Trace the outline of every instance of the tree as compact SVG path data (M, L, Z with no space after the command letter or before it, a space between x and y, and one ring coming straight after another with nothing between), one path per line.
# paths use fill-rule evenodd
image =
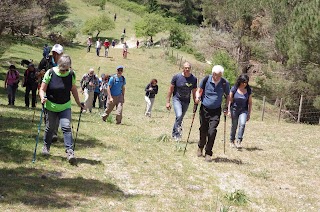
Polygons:
M159 32L160 32L166 29L167 27L166 23L166 19L161 16L161 15L153 13L148 13L150 14L146 14L140 21L135 23L135 31L137 36L140 37L145 37L145 38L154 36Z
M170 30L169 28L170 33L169 38L170 44L172 47L176 47L179 48L185 45L190 39L190 37L187 32L184 28L184 25L177 23L173 23L169 25Z
M90 34L96 32L97 32L96 37L98 37L101 31L106 30L110 30L115 28L115 26L114 21L104 14L97 17L93 17L93 18L87 20L84 24L83 29L82 27L82 32L86 34Z

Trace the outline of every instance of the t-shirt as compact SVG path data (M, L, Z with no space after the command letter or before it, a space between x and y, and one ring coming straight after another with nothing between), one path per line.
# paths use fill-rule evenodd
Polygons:
M50 111L56 112L60 112L65 110L69 108L71 108L71 101L69 101L63 104L54 103L48 99L44 105L44 107ZM65 77L69 76L70 72L70 70L64 74L60 73L58 67L54 67L53 70L57 76L62 78ZM42 82L43 82L48 85L49 85L52 75L51 76L50 71L47 71L44 76ZM76 83L76 76L74 71L73 70L72 85L75 85ZM70 95L70 91L66 90L63 91L68 92L68 95Z
M116 75L112 75L114 76L110 77L108 84L108 86L110 86L111 95L114 96L118 96L122 94L122 86L126 85L126 81L124 77L122 75L120 78Z
M226 84L224 87L221 79L216 86L212 79L212 75L210 75L205 86L204 92L202 94L202 105L203 105L207 108L212 109L216 109L221 107L222 102L222 98L224 94L228 95L230 91L229 83L226 79ZM203 87L203 83L204 79L202 79L200 83L200 87ZM225 90L224 92L224 88L225 86Z
M176 98L177 98L181 101L186 102L190 102L190 98L191 92L193 89L197 88L197 78L193 75L192 74L188 77L183 76L182 73L181 73L174 75L171 81L171 84L174 85L173 97Z
M10 69L7 73L7 84L12 86L17 79L19 79L20 76L18 71L17 70L13 71L10 71Z
M247 86L247 92L245 94L241 94L237 92L238 88L239 87L234 86L231 89L232 94L233 92L233 100L231 106L236 109L239 110L243 109L248 110L248 101L250 94L251 96L252 91L250 87L251 86Z

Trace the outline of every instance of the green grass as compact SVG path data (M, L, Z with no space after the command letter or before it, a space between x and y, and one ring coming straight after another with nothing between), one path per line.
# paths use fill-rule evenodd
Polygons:
M196 157L199 122L197 113L192 129L186 154L181 151L176 151L176 144L169 139L174 121L174 112L168 113L165 108L165 98L172 75L178 72L177 66L167 61L162 49L131 49L127 60L122 59L120 49L110 49L111 58L97 57L94 52L86 53L85 46L76 45L65 48L65 52L71 56L78 83L81 77L92 66L97 71L101 67L100 73L115 73L116 66L120 64L125 66L124 73L127 83L122 125L115 125L114 116L106 123L101 120L98 109L94 109L92 114L82 114L76 147L76 156L78 160L78 166L71 166L66 161L63 143L59 142L52 145L50 157L43 157L40 153L44 128L42 124L36 163L31 163L32 159L40 116L40 107L36 109L35 117L32 122L33 111L24 107L24 90L20 86L15 107L8 107L5 91L1 85L0 93L0 211L41 211L45 210L62 211L72 210L77 211L215 211L219 210L232 211L314 211L320 210L319 175L319 126L299 125L282 122L278 123L271 119L260 122L260 110L254 110L252 118L247 124L242 152L226 147L226 154L223 154L223 123L220 123L213 151L214 162L206 163L203 158ZM7 66L6 60L16 64L23 58L31 58L37 61L41 58L43 40L34 37L34 45L19 43L1 39L0 72L0 82L2 86ZM158 78L159 93L156 97L152 118L145 117L144 87L153 78ZM74 14L81 14L81 20L89 17L97 12L95 7L85 11L84 4L80 1L68 1L73 7L70 19L78 17ZM230 194L236 190L241 190L250 201L243 205L231 204L223 198L225 194ZM192 104L184 119L183 137L181 145L185 145L192 119ZM73 131L76 131L79 114L79 108L73 103ZM184 57L195 63L193 57L185 54ZM230 131L230 119L227 123L227 138ZM125 20L119 17L119 23L123 25ZM113 31L109 34L114 37L118 32ZM258 104L259 99L255 99L253 104ZM62 135L59 129L59 138L61 142ZM121 9L108 4L107 7ZM123 27L116 24L120 32ZM85 41L78 36L81 42Z

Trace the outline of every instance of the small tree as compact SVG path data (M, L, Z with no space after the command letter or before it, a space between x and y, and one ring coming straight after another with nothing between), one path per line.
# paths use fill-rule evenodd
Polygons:
M140 37L146 37L144 38L155 36L157 33L162 31L165 30L166 26L166 22L164 18L161 15L153 13L149 13L151 14L147 14L138 22L136 22L135 27L135 31L137 36Z
M82 32L86 34L90 34L94 32L97 32L96 37L96 39L99 35L101 31L106 30L110 30L115 28L115 25L112 19L105 15L101 15L101 16L92 18L87 20L84 24L83 29L82 27Z
M190 37L187 33L185 29L184 31L184 27L182 24L174 23L172 25L171 23L169 27L170 29L170 34L169 38L170 44L172 47L176 47L179 48L185 45L187 41L191 40L190 39Z

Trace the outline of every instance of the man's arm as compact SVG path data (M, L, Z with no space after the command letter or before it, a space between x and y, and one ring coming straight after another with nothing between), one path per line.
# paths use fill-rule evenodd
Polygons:
M196 101L196 96L197 88L193 88L192 91L192 93L194 104L198 104Z
M79 107L83 108L83 106L81 104L78 93L76 85L72 85L71 91L74 98L76 102Z
M203 89L199 87L200 88L197 88L195 95L195 104L197 104L201 101L201 97L203 93Z
M166 99L166 107L169 111L171 108L170 101L172 94L174 90L174 85L171 84L168 91Z

